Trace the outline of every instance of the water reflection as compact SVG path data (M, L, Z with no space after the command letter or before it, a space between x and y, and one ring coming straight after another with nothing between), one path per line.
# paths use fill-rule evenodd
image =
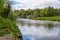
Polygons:
M18 25L22 33L23 39L24 40L60 40L60 35L59 37L60 33L60 23L58 22L46 21L41 21L37 20L39 21L35 20L25 19L18 19L17 21L17 25Z
M24 21L20 21L20 25L23 27L25 25Z
M44 25L45 28L49 30L53 30L54 26L54 24L52 23L48 23Z
M28 27L31 27L32 24L28 22Z

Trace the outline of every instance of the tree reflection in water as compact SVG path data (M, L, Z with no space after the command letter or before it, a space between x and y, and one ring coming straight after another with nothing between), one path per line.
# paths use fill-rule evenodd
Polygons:
M46 27L48 30L52 30L54 28L54 24L52 23L47 23Z

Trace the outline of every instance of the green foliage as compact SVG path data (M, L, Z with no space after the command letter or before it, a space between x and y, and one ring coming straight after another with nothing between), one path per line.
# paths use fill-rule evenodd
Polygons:
M18 36L20 35L20 36L22 36L20 31L17 26L15 25L15 23L12 21L9 20L10 20L2 17L0 17L0 36L4 36L5 34L9 34L9 33L14 34L12 35L13 37L12 37L12 40L20 40L20 39L23 39L21 38L19 39ZM20 34L18 35L18 34Z
M4 7L4 5L7 0L0 0L0 13L3 11Z
M54 10L54 8L50 6L47 8L47 16L54 16L55 15Z
M19 40L17 38L17 33L19 33L20 32L18 28L15 24L15 23L11 21L8 19L7 19L0 17L0 36L2 36L6 34L10 34L9 33L13 34L14 37L13 38L15 37L15 40ZM21 34L20 33L20 35L21 35Z
M41 17L35 18L38 20L45 20L56 21L60 21L60 16L54 16L50 17Z
M18 14L16 12L16 14L12 12L10 12L8 16L8 19L12 20L10 21L15 21L16 19L17 17L18 19Z
M10 32L9 31L1 30L0 31L0 36L4 36L5 34L9 34Z
M18 34L20 34L21 36L20 32L17 26L15 25L15 23L12 21L11 20L15 19L17 17L17 15L9 11L11 11L11 3L9 2L9 0L0 0L0 36L6 35L5 34L8 34L10 33L13 34L12 36L13 36L13 39L12 40L18 40L17 36L18 36ZM17 33L19 33L17 34ZM7 4L6 3L7 3ZM7 18L8 17L8 18ZM10 20L11 19L11 20Z
M0 17L0 30L7 29L7 28L10 29L11 31L17 32L18 29L18 27L15 25L16 24L8 19L4 19L4 18ZM12 29L12 30L11 29Z
M59 9L49 6L43 9L36 9L32 10L30 9L26 10L20 9L22 10L17 10L17 13L15 12L16 10L13 12L16 14L18 14L18 17L23 18L24 18L37 19L39 17L49 17L56 16L60 16L60 7Z
M5 17L3 18L7 18L11 9L11 2L10 4L9 0L0 0L0 16Z
M25 15L25 10L21 9L19 13L19 16L22 18L26 18L26 16L27 12Z

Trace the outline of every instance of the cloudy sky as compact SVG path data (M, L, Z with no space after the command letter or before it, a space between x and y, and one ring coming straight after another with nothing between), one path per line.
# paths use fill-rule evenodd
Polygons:
M40 8L44 8L50 6L52 6L56 8L60 8L60 0L11 0L14 2L13 9L31 9Z

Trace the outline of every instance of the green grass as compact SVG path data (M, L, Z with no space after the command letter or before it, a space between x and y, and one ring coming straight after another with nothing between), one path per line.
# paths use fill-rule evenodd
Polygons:
M60 21L60 16L55 16L51 17L39 17L35 19L37 20L44 20L55 21Z
M7 34L11 33L9 31L1 30L0 32L0 36L2 36L6 34Z
M0 18L0 36L2 36L9 33L9 31L6 31L4 30L9 28L8 25L9 25L8 20L1 17Z
M16 33L21 33L20 32L18 28L15 24L15 23L8 19L6 19L2 17L0 17L0 36L3 36L10 33L13 34L13 40L18 40L17 37L18 34ZM20 35L21 35L22 34L20 34Z

